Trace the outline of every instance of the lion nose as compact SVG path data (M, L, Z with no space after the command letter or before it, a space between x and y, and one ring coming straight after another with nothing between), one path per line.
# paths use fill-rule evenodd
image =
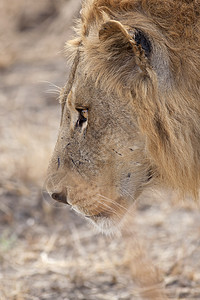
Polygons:
M63 193L53 193L51 196L53 199L59 202L61 202L65 204L68 204L69 205L68 201L67 203L67 198L65 194Z

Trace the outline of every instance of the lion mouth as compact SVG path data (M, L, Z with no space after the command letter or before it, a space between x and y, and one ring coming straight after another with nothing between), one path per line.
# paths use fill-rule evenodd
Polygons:
M98 213L100 214L92 215L86 215L84 216L89 219L93 219L96 220L94 219L104 218L108 218L108 215L105 213Z

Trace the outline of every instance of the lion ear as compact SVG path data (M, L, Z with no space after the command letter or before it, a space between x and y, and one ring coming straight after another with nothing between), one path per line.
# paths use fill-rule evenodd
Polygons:
M145 70L147 65L148 59L150 55L151 51L151 43L142 31L137 29L131 29L126 27L119 22L120 21L110 20L103 24L99 32L99 37L100 41L104 43L107 50L113 52L113 55L119 55L126 51L132 58L134 55L136 64L143 70Z

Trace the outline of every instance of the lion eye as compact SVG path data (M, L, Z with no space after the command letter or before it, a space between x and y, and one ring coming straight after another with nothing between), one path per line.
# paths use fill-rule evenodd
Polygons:
M86 109L81 109L77 108L76 110L77 110L79 114L78 119L76 123L76 127L82 127L84 123L86 123L88 119L88 110Z

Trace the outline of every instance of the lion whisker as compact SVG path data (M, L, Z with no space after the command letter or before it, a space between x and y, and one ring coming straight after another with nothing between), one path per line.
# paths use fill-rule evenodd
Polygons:
M104 203L101 203L102 207L104 208L106 212L114 214L120 221L121 215L116 210L112 210L114 209L112 208L108 205ZM95 209L97 210L93 210L99 214L100 213L99 210ZM95 204L96 208L98 208L97 204Z
M104 200L109 202L110 203L115 205L124 210L128 212L128 209L124 206L123 206L117 202L113 200L112 199L107 197L100 194L97 195L99 196L104 199Z
M101 202L100 203L103 208L106 208L107 211L110 212L114 213L116 216L120 218L121 217L118 211L119 210L114 209L116 208L111 207L107 204L103 202ZM97 203L94 203L95 207L98 208L98 207ZM99 199L97 199L98 202L99 204L99 201L98 201ZM98 213L100 212L98 211L97 211Z
M41 81L42 83L46 83L51 87L53 87L60 91L62 90L62 87L60 87L57 85L51 82L47 81Z
M51 89L52 90L48 89L50 90L46 90L45 93L52 94L54 94L60 96L60 91L59 90L55 90Z

